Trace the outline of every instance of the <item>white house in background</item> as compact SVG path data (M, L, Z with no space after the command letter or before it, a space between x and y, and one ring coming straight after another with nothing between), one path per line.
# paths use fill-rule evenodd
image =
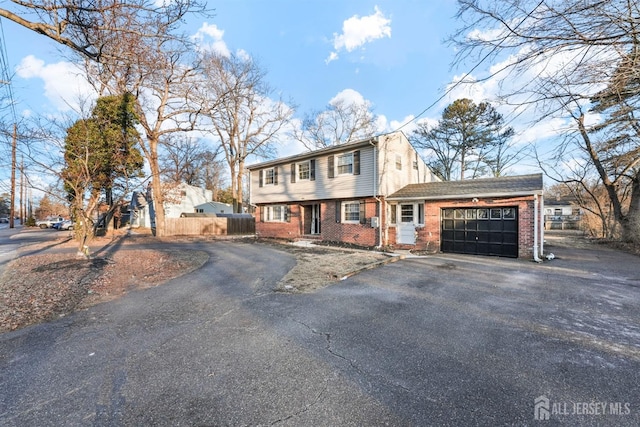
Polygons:
M195 213L212 214L218 214L222 213L227 214L233 213L233 206L229 204L215 201L210 201L205 203L195 206Z
M179 218L183 212L191 213L196 212L195 208L212 200L213 192L209 190L182 183L171 187L168 186L164 193L164 212L166 218ZM146 191L133 193L130 205L131 217L131 227L143 227L150 228L155 226L155 214L151 192L151 187L148 187Z

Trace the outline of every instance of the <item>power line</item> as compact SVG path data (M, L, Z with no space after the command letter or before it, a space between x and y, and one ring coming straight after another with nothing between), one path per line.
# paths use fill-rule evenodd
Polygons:
M17 117L15 109L15 102L13 94L11 77L9 71L9 65L3 26L2 23L2 19L0 19L0 85L6 87L9 102L9 106L14 123L17 123Z
M484 61L494 54L497 49L502 45L506 38L502 38L495 46L460 79L448 88L443 94L410 120L399 126L395 131L399 131L413 122L414 122L448 95L460 84L466 80ZM513 29L513 31L517 30L545 1L541 0Z

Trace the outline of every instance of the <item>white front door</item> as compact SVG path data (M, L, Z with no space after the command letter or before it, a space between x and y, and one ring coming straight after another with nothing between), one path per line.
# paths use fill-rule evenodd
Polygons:
M414 245L416 242L416 238L414 218L414 204L400 204L399 220L397 226L397 244L403 244Z

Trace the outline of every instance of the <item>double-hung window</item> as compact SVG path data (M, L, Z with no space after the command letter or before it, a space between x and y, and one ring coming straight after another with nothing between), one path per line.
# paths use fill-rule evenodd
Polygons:
M265 170L265 184L267 185L276 183L275 182L275 170L272 168L270 169Z
M307 162L298 163L298 176L299 180L309 180L310 178L310 164L307 160Z
M286 215L287 209L286 205L272 205L266 207L265 211L265 222L286 222Z
M353 153L343 154L338 156L337 159L338 174L353 174Z
M360 222L360 201L351 201L342 203L343 211L343 222L351 222L356 223Z

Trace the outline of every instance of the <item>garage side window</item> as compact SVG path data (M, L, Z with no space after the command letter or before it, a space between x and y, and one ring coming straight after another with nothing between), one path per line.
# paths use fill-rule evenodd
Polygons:
M389 207L389 224L392 225L396 225L397 223L397 205L395 204L390 204Z

